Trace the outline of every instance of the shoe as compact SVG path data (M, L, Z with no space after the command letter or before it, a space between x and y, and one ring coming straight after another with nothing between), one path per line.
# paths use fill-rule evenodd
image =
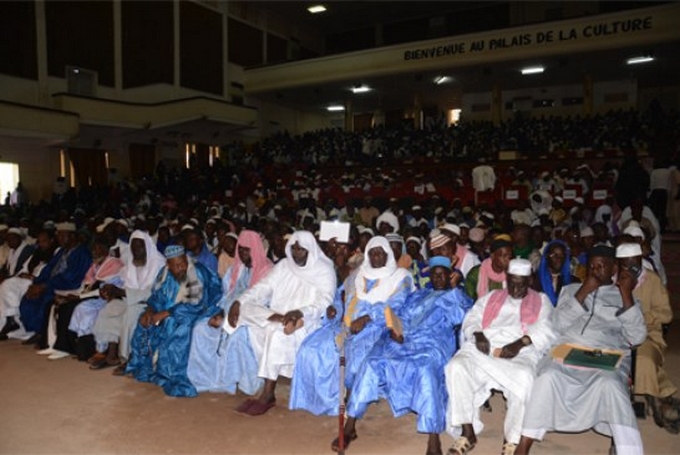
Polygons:
M22 345L34 345L40 343L41 339L41 335L39 334L34 334L29 338L21 342Z
M89 368L92 370L96 370L103 369L109 367L114 367L120 365L121 363L120 359L110 360L105 357L103 359L97 360L92 363L91 363Z
M44 349L36 351L36 354L39 355L48 355L48 356L56 352L53 348L47 348L45 349Z
M48 360L58 360L63 358L70 357L71 354L67 352L56 350L54 350L54 352L48 356Z
M127 365L126 363L122 363L113 370L112 375L117 376L125 376L125 372Z
M13 320L8 320L5 325L0 331L0 335L6 335L20 328L19 324L17 323L12 319Z

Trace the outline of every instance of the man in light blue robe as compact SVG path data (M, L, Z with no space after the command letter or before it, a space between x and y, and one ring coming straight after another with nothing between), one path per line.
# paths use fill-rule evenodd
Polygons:
M184 248L178 245L170 245L166 250L167 265L159 272L150 297L147 302L148 308L140 318L132 340L132 350L126 373L141 381L155 383L161 386L168 396L197 396L197 391L187 377L187 367L191 338L191 330L196 321L215 307L221 297L221 288L218 276L201 264L194 262L186 256ZM158 356L154 369L153 359L156 352Z
M384 310L387 305L396 310L400 307L413 289L413 278L408 270L397 267L391 247L385 238L379 236L371 239L365 248L364 261L356 274L350 274L345 283L345 306L344 317L339 317L341 306L336 299L336 305L327 310L327 317L332 320L310 335L301 346L297 356L289 403L289 409L303 409L316 415L337 415L339 407L339 350L337 342L343 338L343 331L350 331L344 342L346 362L345 383L348 391L364 359L386 330Z
M359 369L352 387L347 409L348 419L344 428L345 447L357 437L356 421L364 416L370 404L384 398L388 401L395 417L411 412L417 413L417 432L429 434L427 454L442 454L439 433L445 430L446 418L445 413L448 396L445 384L444 367L457 349L455 327L461 324L467 311L474 303L461 288L450 289L451 261L448 257L434 256L429 262L431 288L415 291L395 313L402 322L403 334L390 328L376 344ZM337 438L331 447L337 451Z
M235 262L227 271L222 281L223 296L210 318L205 318L198 321L194 327L187 371L189 379L199 392L209 391L235 393L236 384L227 380L229 370L234 368L231 363L234 357L226 355L227 338L235 331L230 325L224 324L225 314L237 298L269 273L273 265L266 256L266 252L260 236L254 231L245 230L240 233L237 241ZM253 383L242 385L253 395L261 386L264 381L256 376L257 361L254 355L246 357L251 369L255 371L252 375Z

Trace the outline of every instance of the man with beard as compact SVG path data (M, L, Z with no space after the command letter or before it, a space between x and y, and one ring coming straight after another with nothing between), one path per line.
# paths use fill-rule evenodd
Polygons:
M125 372L141 381L155 383L163 387L166 394L172 396L196 396L197 392L187 377L187 368L192 330L194 323L216 305L221 297L221 288L218 276L201 264L187 257L184 247L177 245L171 245L165 249L167 264L158 275L147 303L147 308L140 318L132 340L132 353ZM154 366L154 358L157 354L157 359Z
M263 414L276 404L275 389L279 376L292 377L298 350L304 339L318 327L323 313L333 300L336 289L336 276L333 264L322 252L313 235L306 231L298 231L292 235L286 246L286 259L278 263L267 276L240 296L229 309L227 323L236 329L227 342L226 355L233 366L227 373L226 384L232 386L251 383L259 378L264 381L264 387L256 399L248 399L238 407L238 411L254 416ZM257 365L257 373L246 367L254 358Z

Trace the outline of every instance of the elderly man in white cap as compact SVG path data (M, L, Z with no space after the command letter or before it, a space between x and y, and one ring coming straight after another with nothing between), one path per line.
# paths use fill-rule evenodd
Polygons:
M672 433L678 433L680 422L677 401L672 398L677 389L668 376L663 367L664 361L664 356L667 346L663 336L662 325L670 323L674 317L669 301L668 292L656 273L642 266L642 249L638 243L621 243L616 250L616 254L619 272L626 271L637 278L637 283L633 291L633 296L640 304L647 328L647 339L637 348L635 375L635 394L644 395L653 412L654 419L657 424Z
M447 413L447 431L455 438L449 454L464 455L474 447L477 441L476 434L484 428L480 418L480 406L490 397L492 389L501 391L507 400L507 411L504 428L503 454L512 454L519 440L526 403L531 391L536 365L555 339L551 321L552 305L547 297L530 289L532 268L529 261L522 259L512 259L507 270L507 288L490 292L479 299L468 313L462 327L462 334L465 339L460 350L448 363L445 370L449 401Z
M584 282L563 287L553 317L553 325L559 337L556 343L562 348L573 350L569 345L577 345L583 348L574 355L588 359L603 358L603 350L616 350L621 356L620 363L608 367L593 365L594 360L588 361L590 368L565 362L569 356L546 356L539 366L522 425L522 437L515 454L522 455L528 454L534 440L542 440L547 431L581 432L593 428L600 434L611 435L618 455L643 454L643 449L635 415L630 402L628 379L631 364L630 349L646 340L647 332L641 310L633 295L637 279L631 270L618 270L617 282L613 282L617 272L614 248L598 244L588 252L588 275Z

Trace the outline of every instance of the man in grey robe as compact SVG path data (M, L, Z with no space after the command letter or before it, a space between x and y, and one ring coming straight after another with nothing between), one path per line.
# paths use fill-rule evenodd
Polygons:
M542 360L525 413L521 440L515 455L527 454L534 440L541 440L547 431L580 432L593 428L598 432L612 437L616 455L643 454L643 446L630 399L628 384L631 362L630 347L641 344L648 335L639 302L635 301L632 293L637 280L629 270L617 270L614 248L597 245L588 252L588 275L583 284L572 284L564 287L553 315L553 326L559 335L557 344L572 343L588 348L623 351L625 355L619 367L614 370L575 367L560 363L547 356ZM612 281L618 271L618 282Z

